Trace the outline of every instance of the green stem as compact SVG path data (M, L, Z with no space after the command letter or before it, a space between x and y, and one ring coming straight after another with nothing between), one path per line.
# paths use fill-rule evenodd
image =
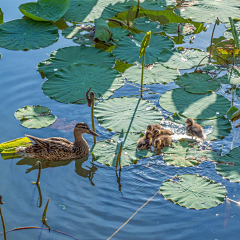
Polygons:
M210 61L211 63L212 49L212 43L215 29L216 26L218 21L218 17L215 22L215 23L212 34L211 38L210 51Z
M38 185L39 183L41 172L41 170L42 166L40 161L37 161L36 164L37 166L38 164L39 168L38 176L36 184Z
M0 207L0 213L2 221L3 228L4 234L4 240L7 240L6 233L5 223L4 220L3 215Z
M236 45L234 41L234 46L233 59L233 67L235 64L235 53Z
M94 92L92 92L90 93L91 101L91 114L92 124L92 128L93 132L95 132L95 128L94 117L94 99L95 95L94 97ZM94 141L94 145L96 142L96 136L93 136Z
M140 7L140 0L138 0L137 10L138 9L139 11Z
M143 99L142 93L143 85L143 80L144 66L145 52L145 47L143 53L142 66L141 80L141 99Z

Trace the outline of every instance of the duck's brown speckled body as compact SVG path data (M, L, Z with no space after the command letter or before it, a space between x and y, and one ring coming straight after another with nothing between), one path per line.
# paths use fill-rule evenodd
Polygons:
M76 124L74 131L75 142L73 143L68 140L64 138L56 137L44 138L40 138L28 135L25 135L30 138L35 142L31 146L25 147L19 147L17 150L17 154L25 157L36 158L40 158L50 160L63 160L70 159L81 158L89 154L89 148L88 144L84 138L83 138L82 134L87 133L95 136L99 136L95 132L91 131L86 123L81 122Z
M158 150L163 148L164 147L169 147L171 142L172 142L172 140L170 136L168 135L164 135L160 136L154 140L154 146L155 150Z
M150 125L151 124L147 125L147 131L151 131L152 132L156 129L162 129L162 126L160 124L156 124Z
M202 139L206 139L206 137L204 133L204 131L201 125L197 124L195 124L193 119L189 118L186 121L187 124L186 128L187 134L193 137L194 137L194 136Z
M160 129L162 130L158 129L155 129L153 132L153 138L155 139L159 137L159 136L166 135L173 135L175 134L171 131L167 129Z
M152 135L151 131L146 131L145 134L145 136L141 138L137 141L137 149L151 149L152 141Z

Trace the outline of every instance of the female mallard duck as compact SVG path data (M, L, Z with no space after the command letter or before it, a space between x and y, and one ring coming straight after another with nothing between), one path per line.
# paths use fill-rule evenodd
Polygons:
M75 139L74 144L68 140L64 138L57 137L43 138L38 138L33 136L25 135L30 138L34 141L34 144L27 147L19 147L17 150L17 154L25 157L36 158L40 158L50 160L63 160L81 158L89 154L89 148L88 144L84 138L83 138L82 134L86 133L90 134L94 136L99 136L95 132L91 131L87 124L82 122L76 124L74 131L74 135Z
M155 139L154 142L154 146L155 150L158 150L163 148L164 147L169 147L171 142L172 142L172 140L170 136L168 135L164 135L162 136L161 136Z
M188 135L192 136L192 138L195 136L202 139L206 139L206 134L205 136L204 131L201 125L197 124L195 124L193 119L189 118L186 121L187 124L186 129Z
M151 131L146 131L145 134L145 136L141 138L137 141L137 149L151 149L152 141L152 135Z
M148 124L147 127L147 131L151 131L152 132L156 129L162 129L161 125L159 124L154 124L152 125Z
M156 128L153 132L153 138L155 139L159 137L159 136L166 135L173 135L175 134L171 131L167 129L161 129L163 130L157 129Z

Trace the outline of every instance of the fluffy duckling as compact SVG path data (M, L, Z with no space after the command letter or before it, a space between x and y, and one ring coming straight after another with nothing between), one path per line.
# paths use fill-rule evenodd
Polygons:
M137 141L137 149L151 149L152 141L152 135L151 131L146 131L145 134L145 136L141 138Z
M195 124L193 119L189 118L186 121L187 124L186 129L188 135L192 136L192 138L195 136L201 139L206 139L206 134L205 136L204 131L201 125L197 124Z
M159 136L166 135L173 135L175 134L171 131L167 129L161 129L163 130L157 129L156 128L153 132L153 138L155 139L159 137Z
M170 136L168 135L164 135L162 136L161 136L155 139L154 144L155 151L156 150L158 150L163 148L164 147L169 147L171 142L172 142L172 140Z
M148 124L147 127L147 131L151 131L152 132L156 129L162 129L161 125L159 124L154 124L152 125Z

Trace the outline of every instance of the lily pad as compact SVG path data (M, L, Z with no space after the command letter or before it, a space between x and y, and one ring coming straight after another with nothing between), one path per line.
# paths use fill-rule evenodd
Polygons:
M165 67L160 64L154 64L154 65L146 67L144 70L144 77L143 84L147 84L146 85L159 83L164 84L172 82L178 77L179 73L178 71L174 69L170 69ZM142 67L138 65L129 68L125 71L124 76L125 77L126 77L128 81L130 81L134 83L141 84L141 71Z
M194 25L189 23L180 23L182 24L176 23L169 23L164 26L164 31L169 34L181 34L185 35L194 33L196 29ZM200 28L203 28L203 24L199 25L201 26L197 26Z
M99 66L111 67L115 64L115 59L112 55L112 54L95 48L83 46L73 46L69 47L63 48L57 50L53 52L52 53L48 59L44 61L39 63L37 69L39 72L43 71L47 79L48 78L49 78L59 71L61 69L76 65L80 63L85 64L93 64Z
M124 37L120 39L118 43L118 47L113 50L113 55L119 60L125 61L129 63L137 63L141 64L142 62L142 58L139 58L139 52L142 40L145 35L144 33L139 33L141 34L134 34L132 38L130 37ZM152 35L151 38L149 45L146 49L145 52L145 63L146 65L154 63L158 61L158 57L161 52L166 48L166 49L174 47L174 43L166 37L165 36L157 35Z
M240 74L238 70L234 69L229 69L227 74L224 75L218 78L216 78L217 81L221 83L226 84L239 85L240 83Z
M50 23L44 22L37 22L30 19L19 19L4 23L0 25L0 47L12 50L25 50L42 48L50 45L57 41L58 37L59 37L58 32L58 28Z
M86 97L86 93L90 87L92 87L91 91L95 92L96 98L102 97L103 99L107 99L113 94L115 90L119 88L124 84L124 80L120 74L116 71L110 68L97 65L83 64L75 64L70 66L67 68L63 68L57 72L46 81L43 84L42 88L45 94L51 98L57 101L65 103L72 103L76 101L79 103L87 103Z
M139 30L145 32L151 31L153 33L159 33L163 31L163 27L161 26L159 22L155 22L146 17L142 17L142 18L135 19L134 22L134 27L135 27Z
M217 166L216 164L216 169L220 175L221 174L224 177L234 182L239 182L240 184L240 163L239 159L240 151L240 147L238 147L231 150L231 151L220 158L218 162L220 163Z
M0 152L7 151L7 150L11 150L11 151L16 148L20 146L26 146L27 143L31 143L31 140L29 138L25 137L21 138L19 138L6 142L1 143L0 146Z
M55 22L61 18L69 8L69 0L39 0L36 2L31 2L19 5L19 10L26 16L36 21L51 21Z
M227 112L231 105L230 101L221 95L214 93L209 93L202 95L194 94L186 92L183 88L177 88L166 92L160 98L159 102L161 107L168 111L173 113L177 112L180 114L190 118L197 119L211 119L218 118L222 116Z
M90 150L93 156L93 159L102 164L110 166L116 166L117 158L120 149L121 141L123 145L121 156L121 166L126 166L131 164L136 163L137 160L142 158L145 157L149 157L155 155L155 153L151 151L145 150L140 150L140 151L136 149L137 141L141 136L142 138L141 134L129 133L121 134L121 133L116 135L110 140L104 140L97 143Z
M146 10L159 11L165 10L167 6L172 6L172 7L176 5L176 1L174 0L144 0L146 1L141 1L140 3L140 7L143 8L148 9Z
M109 27L107 23L104 19L100 18L94 20L95 28L94 41L97 42L102 42L106 43L112 38L112 34Z
M217 17L223 22L227 22L229 21L228 17L236 18L240 19L240 14L239 10L240 6L240 2L237 0L212 1L206 0L202 0L194 1L193 0L186 2L186 3L183 8L180 12L180 16L184 18L191 18L193 21L209 23L215 23Z
M129 64L116 60L116 62L114 68L114 69L121 73L124 73L126 69L127 69L132 66L133 66L133 64Z
M148 124L152 124L159 123L162 118L162 114L156 109L155 105L146 100L143 100L139 98L129 97L131 98L125 97L120 98L114 98L98 103L94 110L94 114L98 121L101 126L108 129L109 131L122 132L120 131L127 132L139 132L145 129Z
M21 123L21 125L27 128L41 128L46 127L54 123L56 119L57 118L53 115L51 113L50 109L38 105L36 106L26 106L17 110L14 115Z
M180 76L179 75L176 81L175 81L178 86L184 87L184 88L187 92L201 94L207 93L209 91L217 91L221 86L219 82L213 79L212 78L212 77L206 74L193 72L195 73L185 73L184 75Z
M164 66L176 69L189 69L198 66L198 65L203 58L206 57L201 63L200 65L204 65L204 64L208 63L207 53L199 49L193 48L195 49L184 49L176 48L172 51L168 50L170 49L165 49L158 57L159 62L161 62Z
M199 124L204 127L213 127L213 132L207 135L207 139L210 140L222 139L230 134L231 130L231 124L228 119L226 119L223 115L222 117L213 119L205 120L195 120L194 119L195 123ZM175 122L179 124L185 124L187 119L187 117L185 117L176 113L172 114L174 115L168 117L167 120L169 120Z
M178 176L179 181L173 181L169 179L162 183L160 190L161 194L167 199L179 205L187 208L196 209L208 209L220 205L224 200L227 194L225 187L213 181L201 176L188 174L184 174Z

